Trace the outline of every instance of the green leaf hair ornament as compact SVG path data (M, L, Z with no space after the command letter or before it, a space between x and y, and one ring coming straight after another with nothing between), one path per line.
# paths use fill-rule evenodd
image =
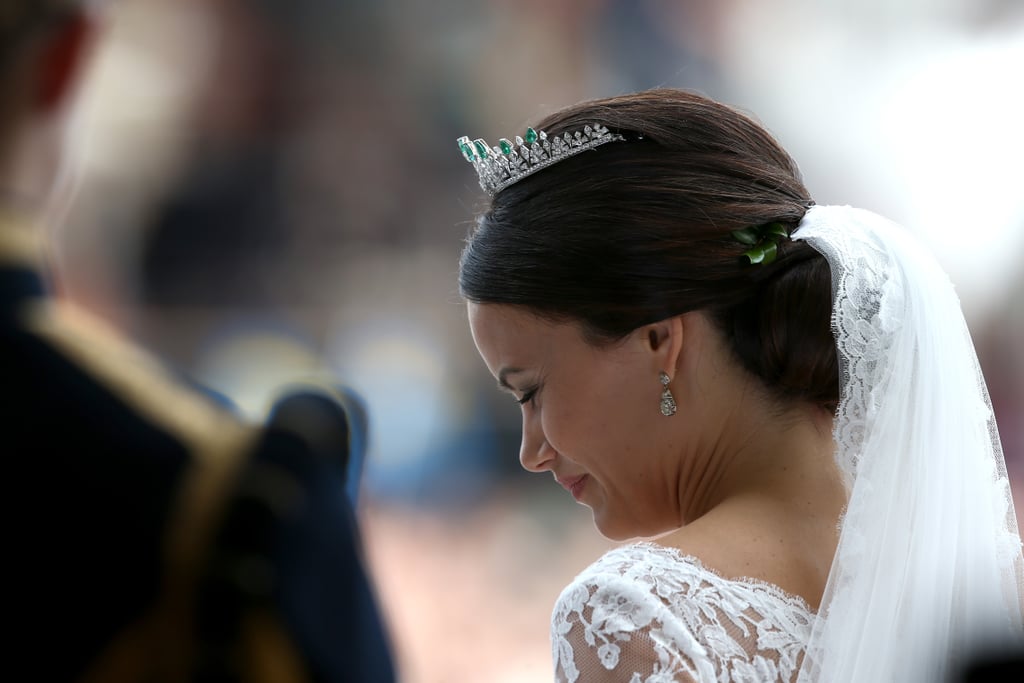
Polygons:
M768 265L776 259L778 251L778 244L781 239L790 237L787 230L781 223L776 222L755 227L750 227L731 232L732 237L741 243L751 248L742 254L747 257L751 265Z

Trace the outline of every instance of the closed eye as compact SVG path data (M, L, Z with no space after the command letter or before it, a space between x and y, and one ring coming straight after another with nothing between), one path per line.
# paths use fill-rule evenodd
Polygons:
M516 400L520 405L524 405L532 401L536 394L538 389L534 388L529 390L519 399Z

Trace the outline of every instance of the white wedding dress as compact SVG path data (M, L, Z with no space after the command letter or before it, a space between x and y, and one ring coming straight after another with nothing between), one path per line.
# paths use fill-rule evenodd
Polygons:
M801 663L815 616L804 600L767 583L751 579L726 579L675 549L651 543L638 543L611 550L580 574L560 595L552 616L552 644L557 682L687 683L729 681L740 683L763 683L794 680Z

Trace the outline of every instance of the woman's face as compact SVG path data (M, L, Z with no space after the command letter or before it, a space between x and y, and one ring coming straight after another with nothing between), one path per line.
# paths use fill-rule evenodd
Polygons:
M555 479L582 503L592 508L597 528L608 538L619 539L658 533L678 525L678 515L673 512L678 501L669 458L664 455L672 450L671 419L660 414L660 373L668 355L641 330L608 347L595 347L585 340L577 324L549 322L518 306L470 303L468 312L475 344L494 378L521 403L523 430L520 460L525 469L536 472L551 471Z

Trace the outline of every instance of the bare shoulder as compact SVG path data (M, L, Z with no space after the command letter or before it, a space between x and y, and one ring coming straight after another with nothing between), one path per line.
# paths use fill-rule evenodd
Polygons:
M678 549L685 554L697 557L706 566L726 578L751 578L773 584L788 593L800 596L815 610L820 603L835 547L834 521L796 517L787 511L766 506L748 505L734 505L714 510L690 524L655 540L659 544Z

